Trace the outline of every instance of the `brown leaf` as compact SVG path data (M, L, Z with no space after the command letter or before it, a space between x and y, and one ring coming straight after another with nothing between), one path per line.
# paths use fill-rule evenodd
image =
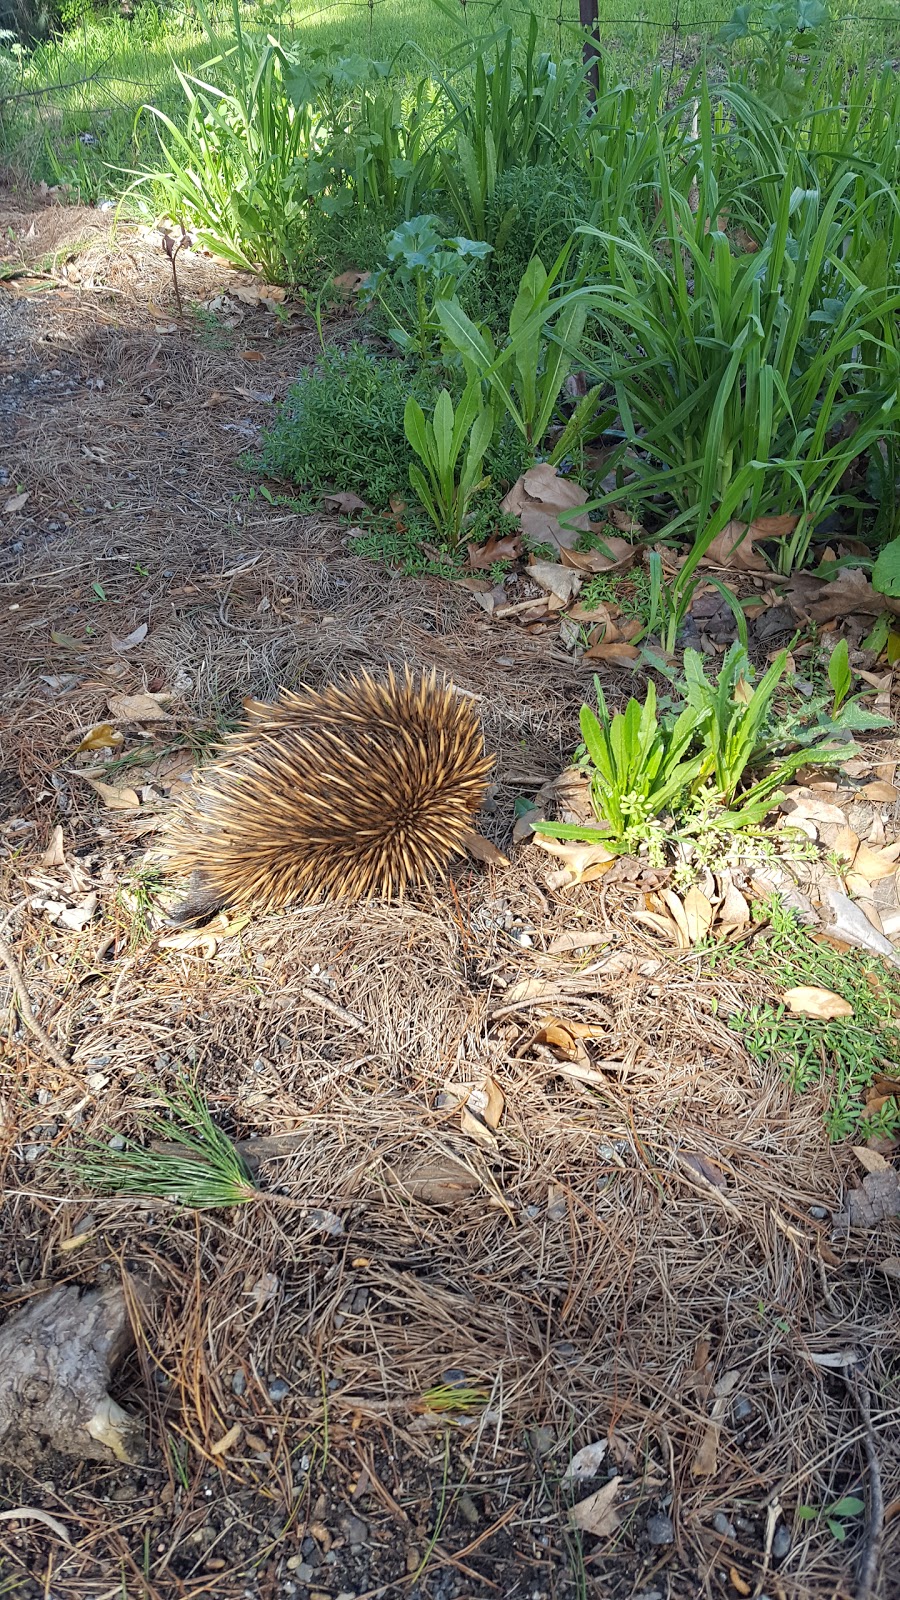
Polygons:
M622 1488L622 1479L617 1475L591 1495L572 1506L569 1512L570 1525L593 1535L604 1538L611 1536L621 1525L621 1520L613 1504Z
M867 1146L853 1146L853 1151L860 1163L868 1173L889 1172L893 1170L890 1164L881 1153Z
M98 725L91 729L82 739L75 749L74 754L108 748L116 748L124 742L124 736L114 728L111 723L107 722Z
M587 493L574 481L559 476L550 464L542 463L524 472L501 502L501 511L519 517L522 530L537 542L552 542L559 548L574 546L582 532L591 528L589 516L577 510L587 502ZM560 524L559 517L566 513L565 525Z
M671 917L645 910L634 910L630 913L634 919L666 937L681 948L686 947L686 941L680 927Z
M706 936L713 922L713 908L707 896L697 887L690 887L684 897L684 912L690 944L697 944Z
M210 1446L210 1453L214 1458L227 1454L240 1439L244 1429L240 1422L236 1422L224 1435Z
M114 810L133 810L140 808L140 799L135 790L127 787L115 787L83 774L79 774L99 796L107 808Z
M517 535L509 535L501 537L493 537L481 546L468 544L468 568L473 571L489 569L495 562L517 558L521 550L521 537Z
M64 836L62 826L58 824L53 829L50 842L47 848L40 857L40 865L44 867L54 867L63 865L65 861Z
M859 838L855 831L848 826L841 826L837 831L831 842L831 848L835 855L841 858L848 867L852 865L859 846Z
M547 852L559 858L571 879L572 885L588 881L608 870L616 858L612 852L601 842L585 844L574 841L558 840L542 834L535 834L534 842Z
M900 1257L896 1256L890 1256L882 1260L879 1264L879 1269L888 1276L896 1279L900 1279Z
M853 1016L853 1007L841 996L831 991L814 986L798 986L784 992L781 998L794 1015L808 1016L826 1021L838 1018Z
M366 504L358 495L351 491L342 491L323 496L324 508L347 515L352 515L358 512L368 512L370 508Z
M107 702L110 713L114 720L121 723L138 722L164 721L169 719L169 712L164 709L162 702L168 700L172 697L165 693L155 694L144 693L135 695L111 695Z
M900 791L891 783L880 781L874 781L863 787L861 792L869 801L895 802L900 796Z
M728 1186L726 1177L717 1164L707 1157L699 1154L682 1154L681 1160L692 1172L718 1190L726 1191Z
M539 560L532 560L527 570L528 576L532 578L546 591L555 596L564 603L571 601L581 588L582 582L581 576L575 571L560 564Z
M808 614L814 620L822 622L843 618L854 612L877 615L890 606L885 597L876 593L871 583L860 568L846 568L831 582L823 583L820 593L821 597L808 606Z
M358 289L367 283L369 276L368 272L350 269L334 277L333 286L338 292L346 297L352 297Z
M609 641L603 639L583 653L582 660L593 661L608 661L624 665L631 665L641 659L641 651L635 646L625 642Z
M750 907L745 897L737 888L730 877L722 877L720 881L722 897L717 908L717 914L721 924L731 927L740 927L749 923L751 919Z
M871 883L889 876L896 870L898 856L900 856L900 840L882 850L873 850L866 843L861 843L853 861L853 872Z
M491 1152L497 1151L499 1147L497 1139L491 1129L487 1127L483 1120L472 1112L466 1104L460 1110L460 1130L463 1134L472 1139L483 1148Z
M718 1448L722 1425L721 1420L727 1407L728 1399L740 1380L740 1370L734 1369L726 1373L716 1384L714 1390L715 1398L710 1418L704 1436L692 1462L691 1471L694 1476L714 1476L718 1469Z
M561 562L587 572L613 574L630 570L640 559L643 547L614 535L599 533L604 549L595 547L585 551L565 547L560 550Z
M466 829L463 835L461 841L470 857L483 864L491 866L504 867L509 866L509 860L492 842L473 829Z
M621 531L631 534L635 538L644 537L646 531L641 523L634 518L631 514L618 507L613 507L606 514L609 522Z
M148 623L142 623L129 634L125 639L121 640L111 637L112 648L119 653L125 653L144 641L148 632Z

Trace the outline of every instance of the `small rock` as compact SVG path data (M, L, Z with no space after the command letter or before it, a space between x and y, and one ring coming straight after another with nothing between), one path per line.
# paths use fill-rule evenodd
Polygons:
M276 1403L282 1401L288 1394L290 1390L290 1386L288 1382L282 1378L274 1378L269 1381L268 1388L269 1397Z
M237 1396L242 1396L246 1388L246 1381L244 1371L238 1370L233 1373L231 1381L231 1389L233 1394Z
M824 1221L828 1219L829 1213L827 1208L817 1205L809 1206L809 1215L813 1220Z
M474 1502L469 1494L463 1492L456 1505L463 1520L471 1526L476 1526L480 1520L479 1514Z
M647 1535L650 1544L654 1546L662 1546L674 1543L675 1535L673 1523L669 1517L661 1513L657 1513L650 1517L647 1524Z
M313 1581L316 1569L297 1555L288 1559L286 1564L289 1569L294 1572L298 1582L302 1584L308 1585Z
M791 1547L791 1532L785 1524L780 1523L776 1530L772 1542L772 1555L774 1559L780 1559L787 1555Z
M714 1530L718 1533L730 1539L736 1538L736 1532L734 1526L723 1512L719 1512L714 1516L712 1525Z
M738 1422L746 1421L753 1413L753 1405L745 1396L740 1396L735 1399L732 1409L734 1420Z
M350 1546L362 1546L368 1542L369 1532L367 1523L361 1518L352 1514L348 1514L341 1517L340 1526Z
M46 1150L46 1145L40 1144L31 1144L24 1149L24 1158L26 1162L35 1163Z
M126 1145L126 1141L124 1136L120 1134L115 1134L110 1139L108 1143L108 1148L113 1151L119 1152L125 1149Z

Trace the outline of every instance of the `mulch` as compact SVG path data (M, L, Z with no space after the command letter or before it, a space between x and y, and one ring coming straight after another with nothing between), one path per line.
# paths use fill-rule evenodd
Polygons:
M551 888L547 856L510 845L512 801L561 771L573 747L587 674L546 637L502 628L452 585L388 573L350 554L339 523L262 500L241 461L318 339L310 320L236 302L240 321L177 320L168 261L149 237L122 228L77 250L56 230L51 277L23 276L0 288L0 499L28 490L28 504L0 521L3 722L0 833L3 931L64 1071L8 1010L0 1079L0 1295L7 1314L51 1283L139 1279L150 1291L114 1395L146 1422L147 1461L131 1467L53 1459L1 1469L3 1508L42 1507L66 1527L71 1546L29 1515L0 1523L0 1584L18 1597L375 1597L778 1597L890 1596L900 1553L896 1290L877 1266L885 1240L833 1226L858 1169L853 1152L827 1144L818 1090L799 1097L746 1055L726 1018L765 988L760 976L655 945L628 914L637 891L619 885L600 906L596 885ZM511 864L460 864L451 881L394 906L300 908L221 937L214 951L168 945L134 898L181 775L249 695L405 661L444 668L476 696L498 764L498 788L483 828ZM136 1133L155 1084L169 1090L193 1073L217 1121L255 1155L264 1198L228 1212L185 1215L172 1206L79 1197L53 1161L84 1138ZM111 752L74 753L121 695L168 695L165 720L128 727L125 764L108 783L137 788L139 809L105 806L85 779ZM870 1491L875 1460L886 1512L880 1562L868 1583L870 1532L855 1518L842 1545L799 1511ZM244 280L205 260L182 261L183 301L207 303ZM568 1508L609 1482L620 1478L607 1531L577 1535ZM460 1118L459 1088L491 1080L503 1103L495 1128ZM587 1067L544 1042L547 1017L587 1029ZM0 196L7 213L59 230L53 207ZM565 1482L572 1456L592 1442L607 1446L591 1477ZM597 936L582 952L549 950L573 926ZM52 898L91 914L64 922L33 903Z

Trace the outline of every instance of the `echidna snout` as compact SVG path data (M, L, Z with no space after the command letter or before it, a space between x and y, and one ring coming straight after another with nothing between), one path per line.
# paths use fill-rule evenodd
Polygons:
M391 897L413 883L443 874L484 801L491 767L475 706L434 674L415 678L409 670L377 682L367 674L321 691L284 691L268 709L255 706L252 721L226 739L215 761L202 770L176 816L170 839L170 870L192 875L190 893L174 920L199 921L228 906L267 911L298 901Z

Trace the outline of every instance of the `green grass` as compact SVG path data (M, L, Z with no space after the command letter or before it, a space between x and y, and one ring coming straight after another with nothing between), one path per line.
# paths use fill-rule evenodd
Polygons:
M900 1129L900 1106L895 1099L870 1118L864 1114L866 1092L879 1074L895 1075L900 1046L900 971L869 955L853 950L842 953L815 939L790 909L777 900L766 908L771 920L765 935L736 953L712 951L711 960L732 970L748 968L765 976L772 986L772 997L730 1017L729 1025L740 1037L749 1054L762 1064L776 1063L797 1093L824 1087L826 1094L825 1127L832 1138L896 1137ZM837 993L853 1007L853 1016L825 1022L792 1015L779 999L787 989L803 986L819 987Z
M117 196L124 186L121 170L153 158L157 141L145 118L134 125L139 106L148 102L177 117L183 106L174 67L194 72L214 55L196 6L181 0L140 0L130 20L111 9L97 14L87 8L74 27L18 58L0 50L0 158L18 177L70 185L79 199ZM452 65L454 51L505 21L523 27L523 5L513 0L469 0L464 10L452 0L352 0L346 4L317 5L316 0L288 0L285 4L252 2L240 5L244 27L310 50L356 51L371 59L392 60L399 52L410 77L419 76L430 61L443 68ZM619 0L599 0L601 43L619 62L624 77L642 80L650 63L661 61L668 77L677 83L685 57L693 60L731 12L729 0L642 0L641 5L623 6ZM852 65L893 55L900 41L900 22L893 0L866 0L863 15L885 21L856 22L847 0L835 0L835 15L849 17L836 36L834 50ZM557 54L576 53L580 44L575 0L534 0L541 22L540 48ZM217 50L235 43L229 5L220 0L208 8ZM748 52L738 43L727 53L738 61Z

